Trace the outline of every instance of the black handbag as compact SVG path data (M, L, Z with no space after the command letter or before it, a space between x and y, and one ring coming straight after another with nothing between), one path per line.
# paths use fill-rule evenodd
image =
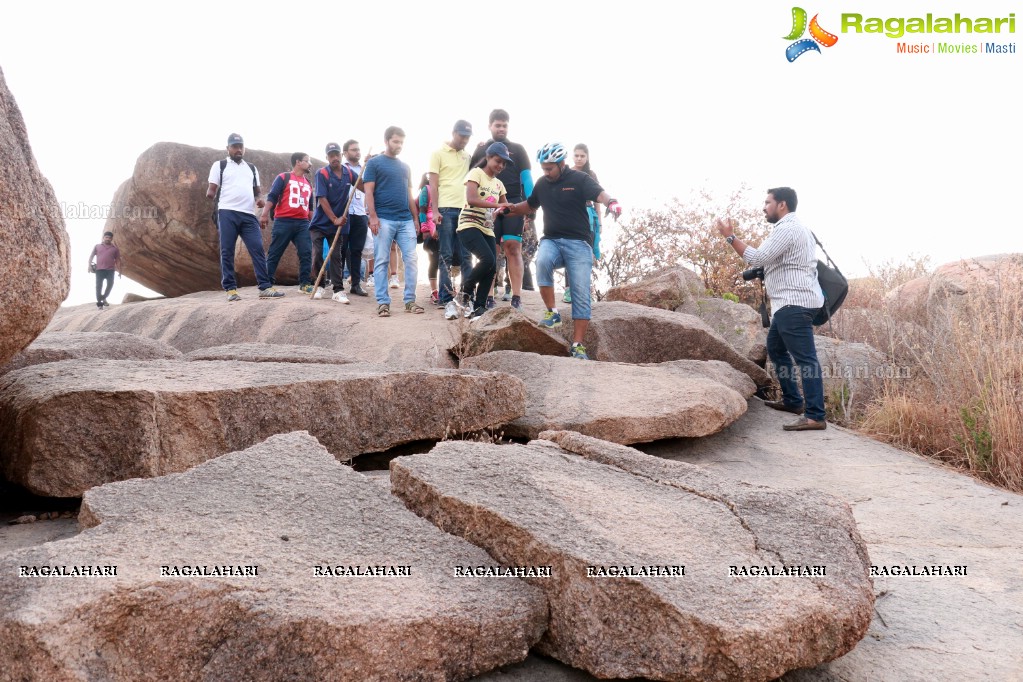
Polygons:
M848 293L849 287L847 280L834 263L815 234L811 232L817 245L827 258L827 263L818 260L817 267L818 281L825 299L824 305L817 311L812 321L814 326L820 326L828 322L844 301Z

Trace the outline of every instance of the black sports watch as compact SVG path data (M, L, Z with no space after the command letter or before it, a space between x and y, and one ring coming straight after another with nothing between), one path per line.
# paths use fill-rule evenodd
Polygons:
M730 245L732 244L735 239L735 235L734 234L727 237L726 238L726 242Z

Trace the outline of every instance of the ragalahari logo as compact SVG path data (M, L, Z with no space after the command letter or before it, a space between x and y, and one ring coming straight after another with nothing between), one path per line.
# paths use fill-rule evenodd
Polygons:
M818 44L827 47L833 46L839 41L837 36L824 30L818 23L818 15L814 15L813 19L809 22L809 31L811 38L799 39L807 29L807 12L799 7L792 7L792 14L793 23L791 32L783 39L796 41L787 47L785 54L788 61L793 62L800 56L810 50L821 52Z

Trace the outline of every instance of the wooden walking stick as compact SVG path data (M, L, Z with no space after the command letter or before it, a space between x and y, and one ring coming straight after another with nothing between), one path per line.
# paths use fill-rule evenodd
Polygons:
M342 228L339 227L337 230L322 264L314 284L312 293L310 293L310 300L314 297L336 246L338 240L341 236ZM356 186L362 177L369 159L372 155L372 148L370 148L366 156L367 161L363 163L362 168L357 176L352 183L350 189L349 196L344 209L343 214L347 221L348 215L348 211L357 191Z

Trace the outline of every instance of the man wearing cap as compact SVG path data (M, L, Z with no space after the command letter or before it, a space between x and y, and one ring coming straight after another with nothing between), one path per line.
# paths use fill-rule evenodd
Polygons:
M498 206L508 206L505 188L498 177L500 173L512 160L504 143L496 142L487 147L484 167L472 167L465 181L465 201L457 231L458 237L466 249L478 259L469 276L462 278L461 294L464 304L469 310L468 315L470 322L484 315L496 271L497 256L494 224Z
M532 193L533 187L531 172L530 156L524 147L507 139L509 113L502 109L495 109L490 113L489 120L491 139L478 145L470 162L471 167L476 167L485 162L484 158L490 145L495 141L506 145L511 160L500 174L499 178L507 191L508 201L512 203L522 202ZM522 287L524 266L522 252L524 220L523 215L504 214L497 217L494 228L498 247L507 261L508 277L512 290L512 307L521 308L520 296Z
M96 274L96 288L97 308L102 309L109 306L107 299L113 287L115 270L120 277L122 264L119 250L117 246L113 244L113 232L107 231L103 233L102 243L95 245L89 257L89 270Z
M252 261L261 299L277 298L285 295L275 289L268 274L259 221L255 214L255 209L264 207L265 203L261 196L258 172L254 166L243 160L244 152L243 138L235 133L229 136L227 146L227 158L213 163L209 174L207 198L216 200L216 218L220 244L222 283L230 301L242 300L237 290L234 266L235 245L239 236L243 241Z
M349 221L345 211L354 179L350 169L341 164L341 145L331 142L326 147L327 167L319 169L315 177L315 193L317 198L314 215L310 225L312 244L314 269L318 274L323 264L324 242L333 243L338 230L342 230L340 239L330 256L329 273L333 288L332 301L343 303L349 302L343 290L343 260L348 250L350 239ZM361 245L355 255L354 264L351 268L352 294L365 295L359 284ZM323 288L318 287L313 298L322 298Z
M458 318L458 310L454 295L454 286L450 274L454 252L458 249L461 280L465 280L471 269L471 256L455 235L461 210L465 202L464 182L469 169L470 155L464 150L472 134L471 123L460 119L453 126L451 141L443 143L442 147L432 154L429 164L429 181L431 193L439 210L439 219L437 223L437 233L439 244L440 274L439 279L439 302L445 306L445 318L450 320Z
M590 317L590 295L593 255L587 202L591 201L605 205L609 214L616 218L622 213L619 204L588 174L568 167L565 162L567 152L560 143L548 143L538 151L537 158L543 172L528 200L509 206L499 208L499 212L521 215L544 208L544 234L537 253L537 281L543 301L547 309L544 318L537 323L543 328L552 329L562 326L561 317L555 305L553 282L553 269L564 267L572 293L573 342L571 348L571 356L589 360L583 342Z

